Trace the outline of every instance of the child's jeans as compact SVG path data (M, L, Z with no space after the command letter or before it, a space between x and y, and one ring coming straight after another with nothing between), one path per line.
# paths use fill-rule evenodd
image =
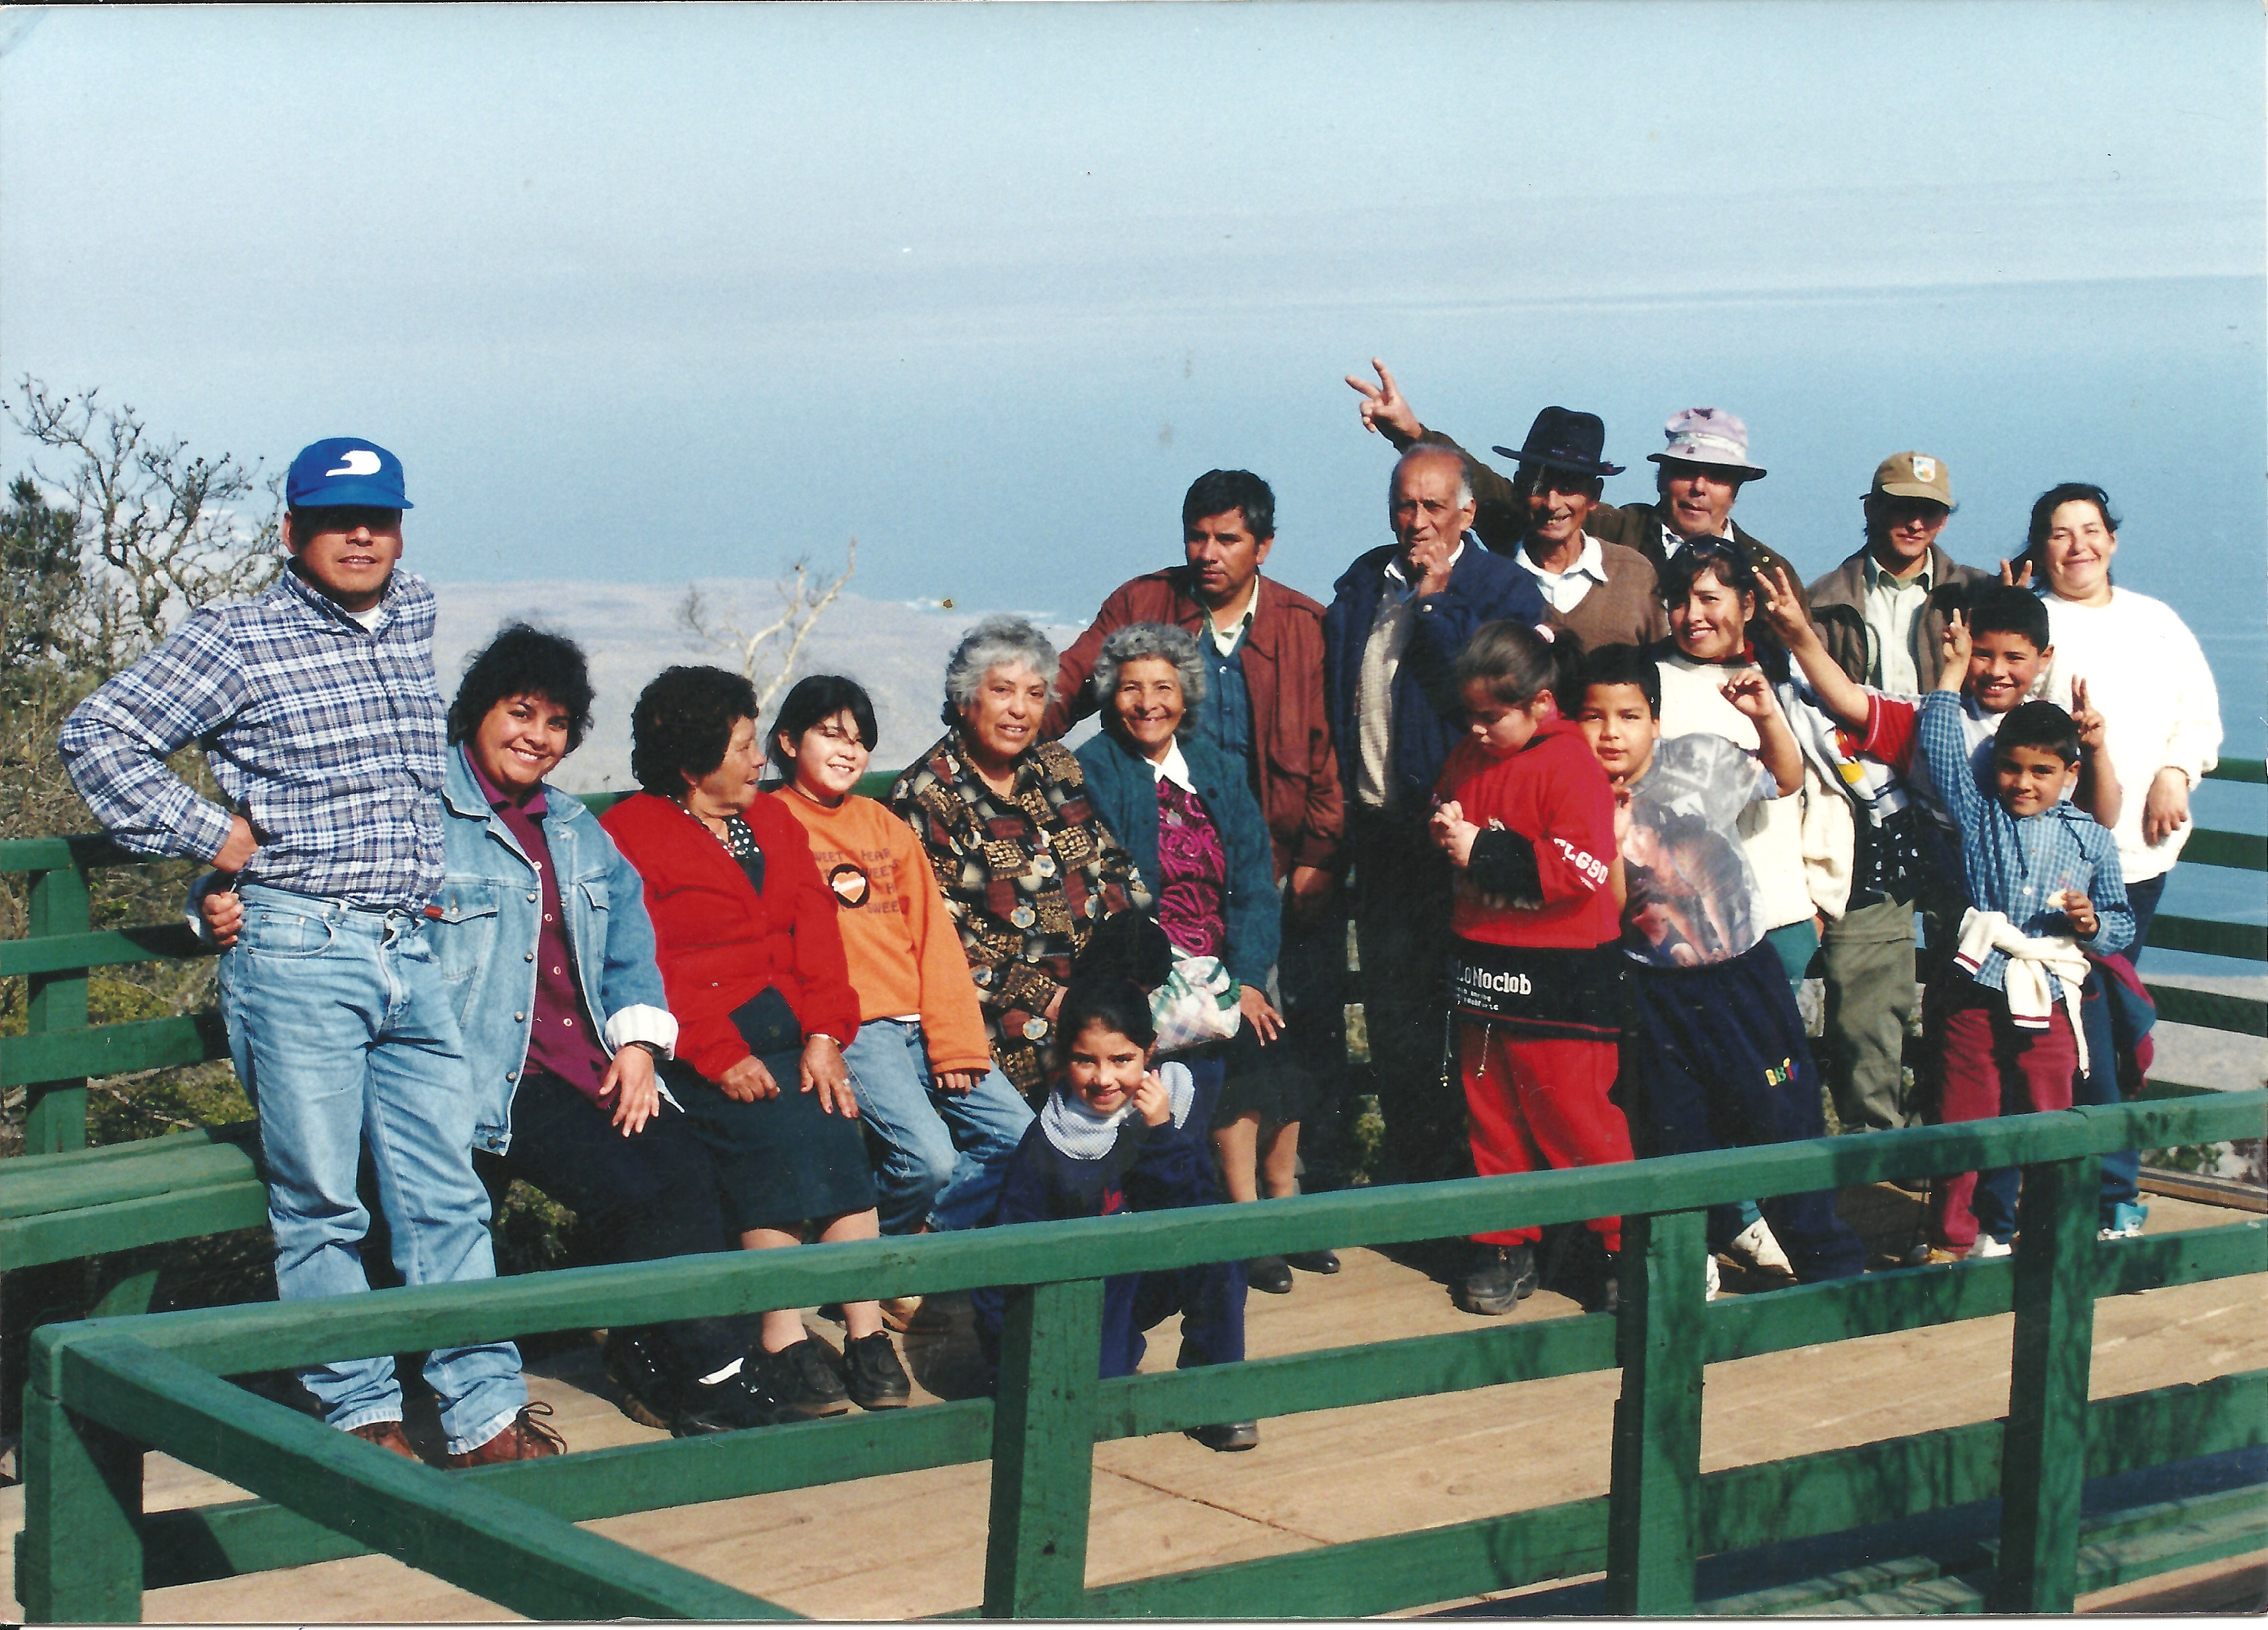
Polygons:
M1939 1061L1941 1123L1951 1123L2023 1112L2070 1108L2078 1049L2067 1015L2059 1005L2051 1013L2046 1030L2024 1029L2014 1024L2004 993L1965 980L1948 994L1937 1017L1932 1050ZM1931 1238L1940 1246L1965 1250L1975 1244L1978 1226L1970 1205L1977 1173L1966 1172L1933 1180L1930 1210Z

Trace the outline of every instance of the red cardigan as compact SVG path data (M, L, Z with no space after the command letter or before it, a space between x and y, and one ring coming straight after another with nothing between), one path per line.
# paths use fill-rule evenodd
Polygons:
M745 816L765 856L763 891L752 889L745 871L706 826L672 800L641 792L621 801L600 818L602 826L642 877L665 988L680 1028L677 1055L714 1082L750 1053L728 1015L768 986L777 986L806 1032L828 1034L847 1047L857 1032L860 1008L849 980L836 898L819 876L805 829L774 800L758 797Z

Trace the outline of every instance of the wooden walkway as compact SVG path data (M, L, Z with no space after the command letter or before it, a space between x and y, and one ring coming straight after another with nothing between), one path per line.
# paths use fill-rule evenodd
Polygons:
M1088 1582L1101 1583L1476 1518L1605 1493L1616 1371L1264 1421L1256 1451L1219 1456L1177 1435L1097 1446ZM818 1618L896 1619L970 1608L981 1597L989 1468L976 1465L609 1519L592 1526L625 1543ZM2007 1410L2011 1319L2004 1317L1730 1362L1707 1371L1702 1465L1705 1472L1997 1417ZM2093 1385L2098 1398L2268 1366L2268 1296L2256 1277L2103 1299L2095 1308ZM507 1616L489 1603L377 1556L151 1592L144 1609L150 1622L490 1620ZM1360 1250L1335 1278L1300 1275L1292 1296L1251 1297L1248 1340L1255 1357L1473 1326L1418 1268ZM590 1347L531 1364L531 1390L552 1404L571 1446L585 1450L656 1437L617 1413ZM2227 1611L2268 1606L2268 1572L2257 1556L2149 1580L2081 1601L2082 1609ZM909 1341L917 1401L965 1394L971 1344L963 1316L953 1333ZM242 1497L204 1474L153 1455L146 1498L151 1509ZM1918 1201L1884 1186L1845 1194L1845 1212L1880 1245L1908 1230ZM2159 1197L2152 1201L2152 1233L2238 1221L2237 1214ZM0 1565L11 1604L13 1537L22 1524L22 1488L0 1488ZM1542 1291L1513 1315L1523 1321L1564 1317L1577 1310L1565 1298ZM1171 1324L1154 1335L1146 1369L1172 1363Z

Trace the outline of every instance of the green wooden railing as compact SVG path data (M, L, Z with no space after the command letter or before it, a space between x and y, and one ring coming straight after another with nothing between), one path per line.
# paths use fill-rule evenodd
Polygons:
M18 1579L33 1618L133 1618L140 1590L381 1549L530 1614L759 1616L777 1610L573 1529L589 1517L991 1457L996 1473L986 1612L1154 1616L1372 1612L1607 1568L1622 1612L1690 1608L1692 1558L1991 1497L2003 1484L2020 1494L1989 1591L1941 1580L1882 1600L1904 1612L2062 1603L2089 1580L2108 1583L2099 1525L2072 1565L2078 1479L2257 1443L2268 1414L2268 1373L2086 1405L2084 1328L2092 1296L2263 1269L2260 1224L2096 1245L2087 1171L2105 1149L2207 1143L2262 1135L2261 1096L2157 1081L2148 1104L1513 1179L1316 1197L1255 1210L1064 1224L991 1234L539 1275L486 1286L379 1293L347 1305L275 1304L42 1328L26 1399L25 1461L32 1485ZM440 1480L220 1383L217 1376L470 1339L992 1283L1028 1285L1012 1323L1001 1399L577 1456ZM1620 1351L1625 1377L1608 1499L1088 1591L1082 1582L1088 1448L1104 1439L1614 1367ZM88 1025L89 971L190 953L178 928L92 929L88 873L140 860L95 837L0 841L0 870L32 873L28 937L0 944L0 974L28 980L27 1034L0 1039L0 1085L27 1088L26 1156L0 1164L0 1270L54 1264L265 1223L253 1128L228 1127L87 1149L86 1078L225 1058L225 1038L213 1015ZM1616 1212L1631 1216L1622 1325L1599 1315L1097 1384L1091 1379L1100 1277L1135 1268L1437 1236ZM1702 1362L2014 1309L2020 1316L2011 1420L1696 1479L1692 1466ZM1700 1304L1698 1207L1727 1199L2024 1163L2029 1223L2017 1258ZM137 1465L144 1446L178 1455L265 1497L245 1504L141 1518ZM2268 1036L2268 1002L2152 984L2164 1019ZM2257 962L2268 957L2268 929L2161 914L2150 944ZM2225 1524L2195 1542L2183 1510L2124 1519L2165 1567L2232 1543ZM2186 862L2268 871L2268 837L2198 830ZM155 1277L145 1270L97 1299L97 1317L144 1310ZM2217 779L2268 783L2259 761L2234 761ZM1725 1611L1781 1611L1824 1597L1798 1594ZM499 1582L495 1538L529 1566ZM1050 1281L1068 1254L1082 1278Z
M2259 1136L2268 1091L2230 1092L1569 1171L772 1252L733 1252L458 1285L46 1326L36 1333L24 1447L26 1507L16 1578L29 1620L135 1621L144 1590L378 1551L531 1617L780 1618L785 1610L576 1526L615 1515L990 1459L984 1617L1226 1617L1371 1614L1604 1570L1609 1612L1691 1614L1701 1556L1845 1531L1998 1496L1998 1539L1989 1578L1944 1582L1945 1605L2060 1612L2102 1577L2103 1526L2082 1524L2083 1480L2268 1441L2268 1369L2088 1401L2095 1297L2268 1270L2264 1222L2101 1243L2095 1237L2101 1156L2110 1150ZM990 1285L1011 1290L998 1398L583 1453L454 1475L413 1464L224 1381L229 1374L503 1338ZM1094 1444L1103 1440L1620 1368L1605 1497L1092 1589L1086 1581ZM1621 1310L1166 1373L1096 1380L1104 1277L1210 1261L1572 1222L1609 1213L1624 1217ZM1708 1363L2013 1311L2008 1417L1702 1475L1698 1443ZM1705 1303L1704 1212L1710 1203L2014 1164L2025 1167L2021 1230L2012 1259L1884 1274ZM2225 1499L2211 1522L2191 1509L2120 1513L2117 1534L2156 1533L2156 1548L2115 1576L2263 1548L2264 1489ZM252 1492L251 1502L144 1514L142 1456L154 1449Z

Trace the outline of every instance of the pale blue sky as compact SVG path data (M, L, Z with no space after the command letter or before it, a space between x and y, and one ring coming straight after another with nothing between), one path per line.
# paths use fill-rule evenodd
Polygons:
M440 581L754 576L858 533L865 593L1084 613L1112 584L1176 552L1181 490L1211 465L1255 467L1279 490L1281 576L1318 594L1356 551L1382 540L1386 450L1359 432L1342 374L1383 354L1425 416L1476 446L1515 440L1547 401L1600 411L1634 497L1672 409L1708 401L1745 415L1769 478L1742 496L1741 518L1810 570L1855 547L1859 496L1877 459L1911 445L1947 459L1962 506L1947 541L1969 560L2007 552L2033 495L2068 476L2102 480L2127 511L2120 580L2173 599L2257 693L2264 616L2264 19L2251 0L2170 4L1631 4L69 9L0 22L0 366L70 389L95 383L200 449L282 462L319 435L367 434L403 456L415 502L411 563Z

